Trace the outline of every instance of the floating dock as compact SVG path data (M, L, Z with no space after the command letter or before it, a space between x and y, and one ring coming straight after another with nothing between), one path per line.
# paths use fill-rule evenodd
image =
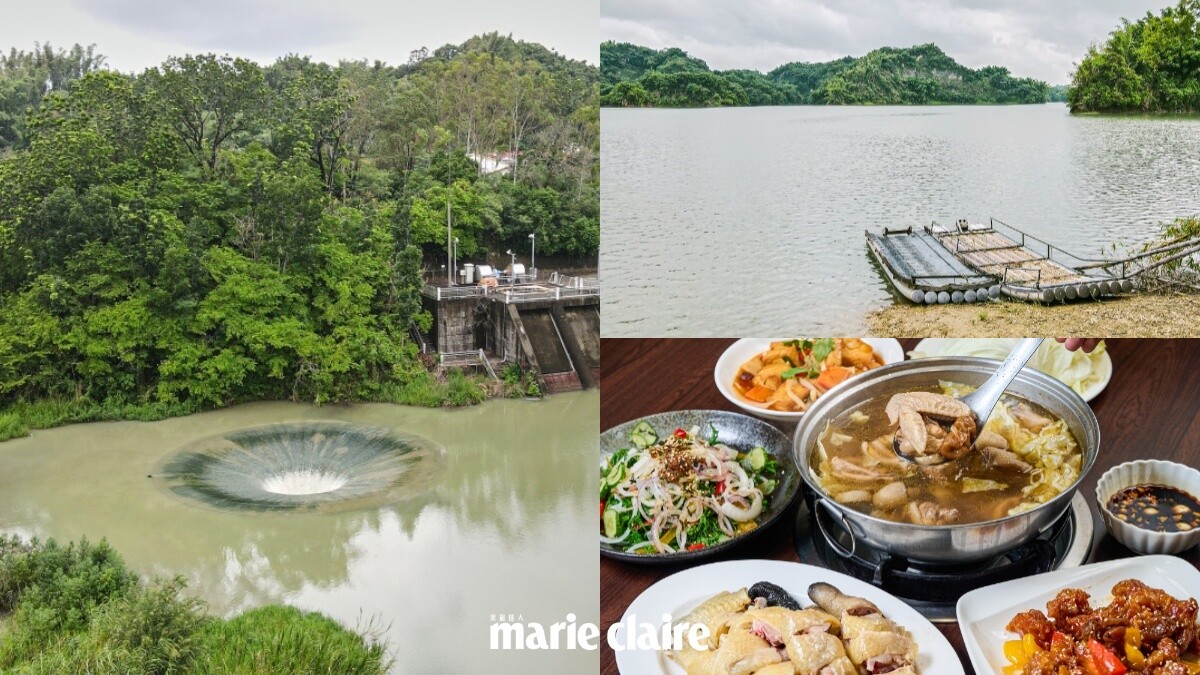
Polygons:
M904 297L917 304L939 304L982 301L1005 296L1025 301L1048 302L1095 298L1134 291L1136 278L1151 269L1200 251L1200 239L1179 239L1125 258L1111 260L1082 258L991 217L986 225L959 219L953 227L934 223L921 229L885 230L881 233L866 232L868 245L889 281Z
M867 232L868 245L891 283L903 296L916 303L974 302L988 299L993 292L998 297L999 287L994 276L976 271L951 254L928 229L914 231L911 227L903 230L885 230L879 234Z

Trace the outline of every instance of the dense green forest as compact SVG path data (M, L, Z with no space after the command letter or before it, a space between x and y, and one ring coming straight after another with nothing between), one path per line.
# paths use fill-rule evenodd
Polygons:
M1048 101L1053 102L1066 102L1068 99L1068 85L1056 85L1049 88Z
M597 67L563 58L545 47L491 34L433 50L419 50L403 65L350 61L329 65L291 54L266 67L240 58L207 54L176 57L136 75L112 72L93 48L14 50L0 57L0 434L64 417L155 416L249 399L332 401L367 399L435 404L444 398L472 399L449 383L434 391L410 335L430 324L419 298L424 260L445 260L445 222L448 202L463 259L528 244L528 233L537 232L538 253L594 257L599 245L599 75ZM512 170L489 174L470 158L508 152ZM35 402L59 402L45 420Z
M1152 13L1135 22L1124 20L1103 45L1090 47L1074 72L1068 100L1072 112L1200 113L1200 0L1181 0L1178 5L1168 7L1156 15Z
M960 65L934 44L902 48L880 48L858 58L850 57L823 63L788 63L765 74L750 70L712 71L706 63L677 48L657 50L635 45L608 41L601 45L601 105L611 106L684 107L815 104L872 104L885 105L1045 103L1050 89L1043 81L1013 77L1006 68L991 66L975 70Z

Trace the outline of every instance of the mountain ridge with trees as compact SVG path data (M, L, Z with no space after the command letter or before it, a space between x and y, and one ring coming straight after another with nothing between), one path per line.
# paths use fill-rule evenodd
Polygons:
M784 64L767 73L750 70L712 71L705 62L677 48L658 50L631 44L609 41L601 44L601 105L616 107L697 107L820 104L839 105L897 105L1044 103L1050 90L1046 83L1030 78L1014 78L1006 68L992 66L972 70L957 63L933 43L906 48L883 47L858 58L849 56L828 62Z

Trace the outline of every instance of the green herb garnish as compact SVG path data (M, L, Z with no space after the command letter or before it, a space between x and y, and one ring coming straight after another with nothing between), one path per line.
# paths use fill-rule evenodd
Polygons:
M800 374L808 372L808 367L797 366L783 371L780 375L781 379L786 380L795 377Z

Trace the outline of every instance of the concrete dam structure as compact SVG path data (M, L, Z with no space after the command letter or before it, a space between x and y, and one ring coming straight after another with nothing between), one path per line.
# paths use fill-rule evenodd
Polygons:
M554 274L547 281L517 280L495 286L473 285L445 286L426 284L423 293L424 306L435 319L428 335L420 335L424 351L437 353L441 364L448 367L482 367L494 375L500 365L514 363L537 374L543 390L551 393L596 387L600 358L600 297L598 280Z

